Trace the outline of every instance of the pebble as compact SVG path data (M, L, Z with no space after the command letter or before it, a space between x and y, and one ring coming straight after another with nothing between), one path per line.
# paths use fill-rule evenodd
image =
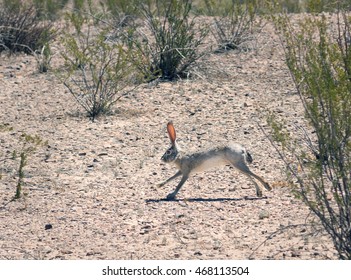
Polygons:
M53 228L54 227L50 224L46 224L45 226L45 230L49 230Z
M270 216L268 211L264 210L262 210L259 214L259 219L261 220L266 218L270 218L268 217Z

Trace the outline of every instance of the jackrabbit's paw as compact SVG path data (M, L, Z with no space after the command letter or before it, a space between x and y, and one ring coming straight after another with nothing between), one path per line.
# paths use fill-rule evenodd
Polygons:
M172 193L171 193L167 195L166 200L174 200L175 199L175 195Z
M272 190L271 186L267 183L265 183L264 186L268 191L271 191Z

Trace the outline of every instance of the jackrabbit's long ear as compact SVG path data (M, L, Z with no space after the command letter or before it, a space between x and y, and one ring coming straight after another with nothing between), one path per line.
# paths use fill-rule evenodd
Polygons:
M176 140L176 134L175 129L172 122L170 122L172 121L168 122L167 127L168 134L172 144L174 144Z

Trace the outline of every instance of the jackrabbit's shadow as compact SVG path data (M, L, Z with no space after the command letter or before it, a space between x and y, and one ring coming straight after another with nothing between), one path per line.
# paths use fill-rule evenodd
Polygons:
M165 198L161 199L145 199L146 203L150 203L169 202L181 202L179 201L188 202L214 202L237 201L243 201L247 200L251 201L267 199L269 198L267 196L263 197L246 197L248 196L241 198L200 198L202 197L197 198L179 199L177 199L169 200Z

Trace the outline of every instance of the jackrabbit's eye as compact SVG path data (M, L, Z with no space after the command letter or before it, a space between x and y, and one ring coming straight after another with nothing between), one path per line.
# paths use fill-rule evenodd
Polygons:
M171 155L172 154L172 150L167 150L166 153L166 155Z

